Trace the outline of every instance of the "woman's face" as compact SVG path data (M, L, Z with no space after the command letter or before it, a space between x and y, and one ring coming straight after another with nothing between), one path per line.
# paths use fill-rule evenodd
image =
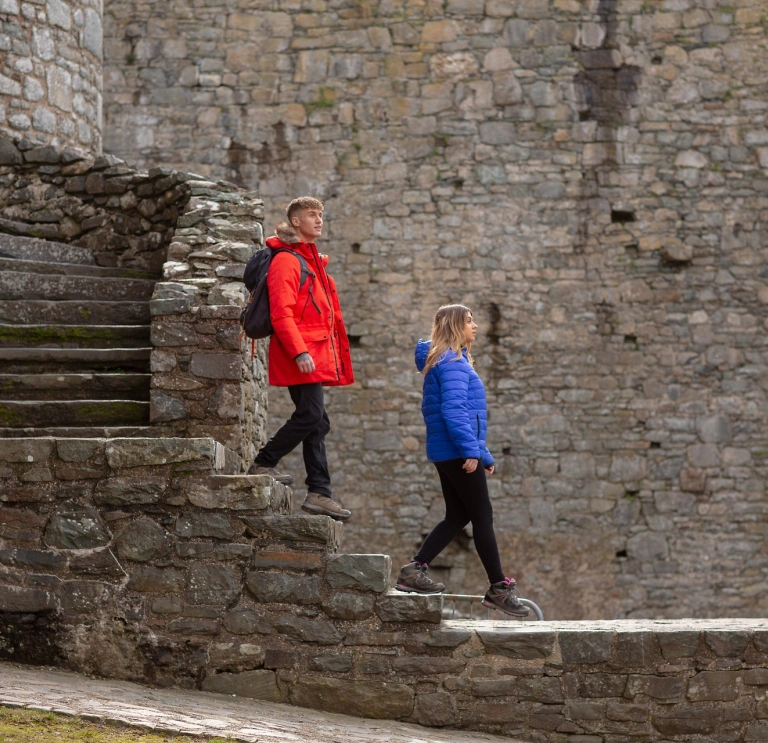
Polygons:
M464 338L467 345L472 344L475 340L478 326L474 322L472 318L472 314L468 312L466 324L464 330Z

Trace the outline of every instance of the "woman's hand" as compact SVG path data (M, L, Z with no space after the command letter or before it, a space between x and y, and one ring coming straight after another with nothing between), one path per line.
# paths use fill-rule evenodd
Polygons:
M486 473L489 475L493 475L495 471L495 465L489 465L491 466L485 468Z
M476 469L478 465L478 460L473 458L467 458L462 466L462 468L468 473L473 473Z

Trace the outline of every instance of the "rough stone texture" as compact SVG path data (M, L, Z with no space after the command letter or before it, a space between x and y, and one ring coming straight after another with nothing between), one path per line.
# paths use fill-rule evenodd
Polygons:
M269 701L280 701L280 694L277 685L274 671L266 670L254 670L235 674L227 673L222 673L206 677L202 684L202 690L207 691Z
M425 465L418 376L412 371L412 341L428 334L435 307L450 300L467 303L478 321L477 367L486 384L491 415L488 443L499 464L491 485L505 566L548 615L564 617L764 616L768 605L768 556L764 554L766 458L766 292L762 252L768 148L763 111L766 64L761 1L716 5L700 0L661 3L488 0L484 2L304 2L243 0L237 4L167 2L161 23L151 2L106 2L106 149L144 164L158 160L258 189L267 202L270 230L290 198L310 190L326 200L326 251L348 322L359 384L327 392L333 429L328 442L336 494L356 515L345 527L348 551L390 553L397 569L442 514L436 472ZM475 553L460 542L443 554L432 570L457 593L479 593L486 579ZM272 431L292 409L284 391L271 391ZM299 453L281 463L291 472L302 473Z
M0 118L0 131L12 136L23 136L31 142L72 146L81 151L101 152L102 132L102 4L96 0L72 0L66 3L53 0L32 5L14 0L6 0L0 4L0 22L3 38L4 65L0 75L0 92L3 102ZM38 149L35 159L25 156L26 162L51 163L50 154ZM22 159L4 150L0 150L0 163L20 163Z
M343 709L350 714L376 718L405 718L413 712L414 698L413 690L406 685L371 681L349 681L329 678L327 679L304 679L299 681L292 690L290 702L301 706L330 711L338 711Z
M362 588L378 593L385 591L388 587L391 564L390 556L384 555L339 555L328 562L326 577L331 586L338 588Z

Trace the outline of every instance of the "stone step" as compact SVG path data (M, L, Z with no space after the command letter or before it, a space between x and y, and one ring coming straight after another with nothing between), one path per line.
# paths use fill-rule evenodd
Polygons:
M148 324L152 321L148 301L122 302L77 300L71 301L55 301L43 300L24 300L0 301L0 323L25 324L39 323L79 325L85 324L104 325L135 324Z
M6 271L0 274L0 300L54 300L58 301L77 300L124 301L150 301L156 282L150 279L103 278L76 276L44 275L30 273Z
M71 370L76 367L78 373L121 370L129 370L143 372L148 371L151 348L142 348L86 349L52 348L0 348L0 373L24 373L37 372L41 373Z
M113 348L149 347L150 343L150 328L146 325L126 325L116 326L94 325L16 325L0 324L0 348L8 347L85 348Z
M45 426L86 426L90 425L107 426L129 426L146 425L149 421L149 403L135 400L67 400L45 401L20 401L0 400L0 426L8 428L23 428Z
M339 551L342 529L342 524L326 516L294 515L282 515L245 518L246 533L253 538L270 543L278 542L301 543L310 548L312 547L332 552Z
M160 426L45 426L41 427L32 427L18 428L0 427L0 439L4 440L13 439L48 438L71 439L110 439L114 438L127 439L140 439L156 437L169 437L173 435L173 429Z
M25 260L42 261L48 263L65 263L87 265L96 265L92 251L88 249L67 244L40 239L6 234L0 234L0 256Z
M112 399L149 400L151 374L91 374L87 373L53 374L0 374L0 397L13 400Z
M157 274L150 272L134 269L114 267L106 267L76 263L52 263L12 258L5 258L0 255L0 271L5 271L53 275L86 276L101 278L143 279L155 281L161 280Z

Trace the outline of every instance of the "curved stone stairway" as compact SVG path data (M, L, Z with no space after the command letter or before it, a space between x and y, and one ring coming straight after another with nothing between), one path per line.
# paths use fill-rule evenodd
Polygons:
M149 428L149 389L150 324L149 302L157 277L144 271L96 266L91 252L83 248L26 237L0 235L0 437L38 436L109 437L159 434L157 428Z

